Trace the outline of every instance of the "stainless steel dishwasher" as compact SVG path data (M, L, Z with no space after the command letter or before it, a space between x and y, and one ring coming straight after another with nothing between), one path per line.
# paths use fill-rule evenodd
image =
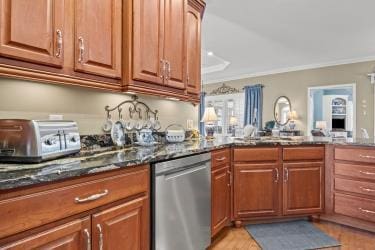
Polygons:
M210 245L211 233L210 225L211 221L211 153L206 153L182 158L155 164L152 167L152 219L153 223L152 230L152 245L154 250L201 250L205 249Z

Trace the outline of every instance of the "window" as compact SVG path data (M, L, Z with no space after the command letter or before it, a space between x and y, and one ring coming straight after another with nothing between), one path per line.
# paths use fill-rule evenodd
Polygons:
M218 117L216 134L221 135L232 135L236 127L243 127L244 119L244 93L236 93L234 94L217 95L211 96L206 96L205 101L205 106L212 105L215 109L216 113Z

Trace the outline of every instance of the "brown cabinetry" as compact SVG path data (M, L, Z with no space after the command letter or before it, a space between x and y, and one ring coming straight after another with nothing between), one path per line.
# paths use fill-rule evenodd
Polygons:
M139 250L148 248L148 223L149 209L147 208L148 204L147 197L141 197L103 211L92 215L93 249L99 249L97 250L106 249L110 250L115 249L128 250L139 249Z
M370 147L350 146L336 146L332 145L328 147L327 156L327 161L331 164L327 164L326 177L326 203L327 205L326 214L323 219L375 232L375 161L375 149Z
M186 50L185 28L187 5L187 0L157 0L149 1L142 0L138 1L133 1L133 6L128 5L128 8L132 8L133 22L133 33L132 46L128 46L128 50L133 48L133 55L129 59L132 65L129 64L129 71L132 72L132 80L141 82L133 82L139 87L152 88L152 85L143 85L142 82L161 85L166 87L166 91L173 91L173 89L185 90L186 66L185 58ZM175 93L183 96L183 91Z
M233 213L236 225L240 225L243 220L289 216L319 214L323 212L324 188L323 174L324 164L324 146L311 147L303 146L297 147L256 147L250 148L242 147L233 149L233 153L234 163L233 167L234 175L234 186L233 197L234 209Z
M212 162L211 185L211 205L212 209L211 214L211 237L215 236L218 232L230 223L231 205L231 186L232 180L230 164L230 149L225 149L212 152Z
M186 34L187 52L186 56L187 66L187 72L186 83L187 93L197 96L199 95L201 87L201 25L201 16L199 10L189 5L186 18Z
M90 217L85 217L87 218L77 219L70 222L39 233L33 234L29 236L11 243L1 246L1 249L8 250L36 249L51 249L49 250L58 249L68 249L75 250L86 249L90 249L91 241L90 237L91 233L90 225Z
M164 75L165 83L170 87L181 89L185 89L186 75L186 45L185 30L186 22L187 4L187 0L165 0L164 27L164 60L166 71Z
M36 1L20 0L0 0L0 76L13 77L37 81L61 83L126 92L131 92L177 98L184 101L198 102L200 89L200 24L205 6L203 0L153 0L149 1L95 0L40 0Z
M311 214L323 211L323 192L322 188L324 183L322 170L323 168L323 164L319 162L315 163L291 163L283 164L284 175L283 200L283 215L304 214Z
M197 78L200 73L200 22L202 13L205 5L202 1L172 0L157 0L149 1L142 0L138 1L128 1L125 8L127 12L126 24L124 27L124 34L129 34L125 41L125 45L126 51L124 51L125 68L124 91L138 91L148 94L168 96L186 100L191 100L197 101L200 88L187 84L189 77L188 78L189 63L193 78ZM191 16L192 10L195 16L193 21ZM195 94L193 99L188 93Z
M237 219L242 218L262 216L274 216L279 214L279 193L280 187L279 182L280 176L278 164L234 164L234 214Z
M121 69L122 25L122 0L75 0L75 35L74 39L75 49L75 70L93 74L116 78L121 78Z
M85 177L77 180L48 185L44 187L36 187L29 190L7 194L0 202L1 219L0 242L0 249L23 249L27 248L48 249L91 249L149 249L149 166L140 166L134 169L117 171L112 173L105 173L92 177Z
M0 0L0 15L0 55L6 57L57 67L63 67L64 51L63 36L65 36L64 21L64 0L41 0L37 1L21 0Z
M127 67L125 74L131 73L130 78L137 81L142 81L161 85L164 81L164 77L165 65L163 60L164 38L164 17L163 13L164 5L164 0L154 0L152 1L141 0L137 1L128 1L127 11L131 12L132 18L128 18L127 21L130 22L130 26L125 26L126 29L123 34L132 34L132 37L127 35L126 39L129 43L127 47L128 52L125 56L128 60L126 61Z
M1 0L0 17L0 76L13 77L37 81L62 83L122 91L121 81L122 73L122 0L43 0L34 1L20 0Z

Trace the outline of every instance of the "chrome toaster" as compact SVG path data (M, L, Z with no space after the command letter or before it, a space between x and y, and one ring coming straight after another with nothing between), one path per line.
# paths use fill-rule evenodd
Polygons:
M56 158L75 153L80 151L80 137L77 124L73 121L32 120L12 119L0 119L0 162L39 162Z

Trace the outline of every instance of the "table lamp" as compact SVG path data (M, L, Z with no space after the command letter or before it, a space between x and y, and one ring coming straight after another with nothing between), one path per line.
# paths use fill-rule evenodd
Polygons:
M290 112L289 112L288 116L289 120L290 120L289 125L290 130L294 130L296 126L295 121L296 119L297 121L298 116L295 110L294 110Z
M215 110L213 106L207 106L209 107L205 108L204 114L202 120L200 121L205 123L206 137L207 140L211 140L215 139L213 135L214 135L215 127L215 122L218 121L218 118L216 114Z
M238 121L237 117L233 116L232 115L229 119L229 123L231 130L232 136L235 136L235 128L238 123Z
M316 121L316 128L321 130L324 131L327 129L327 122L325 121Z

